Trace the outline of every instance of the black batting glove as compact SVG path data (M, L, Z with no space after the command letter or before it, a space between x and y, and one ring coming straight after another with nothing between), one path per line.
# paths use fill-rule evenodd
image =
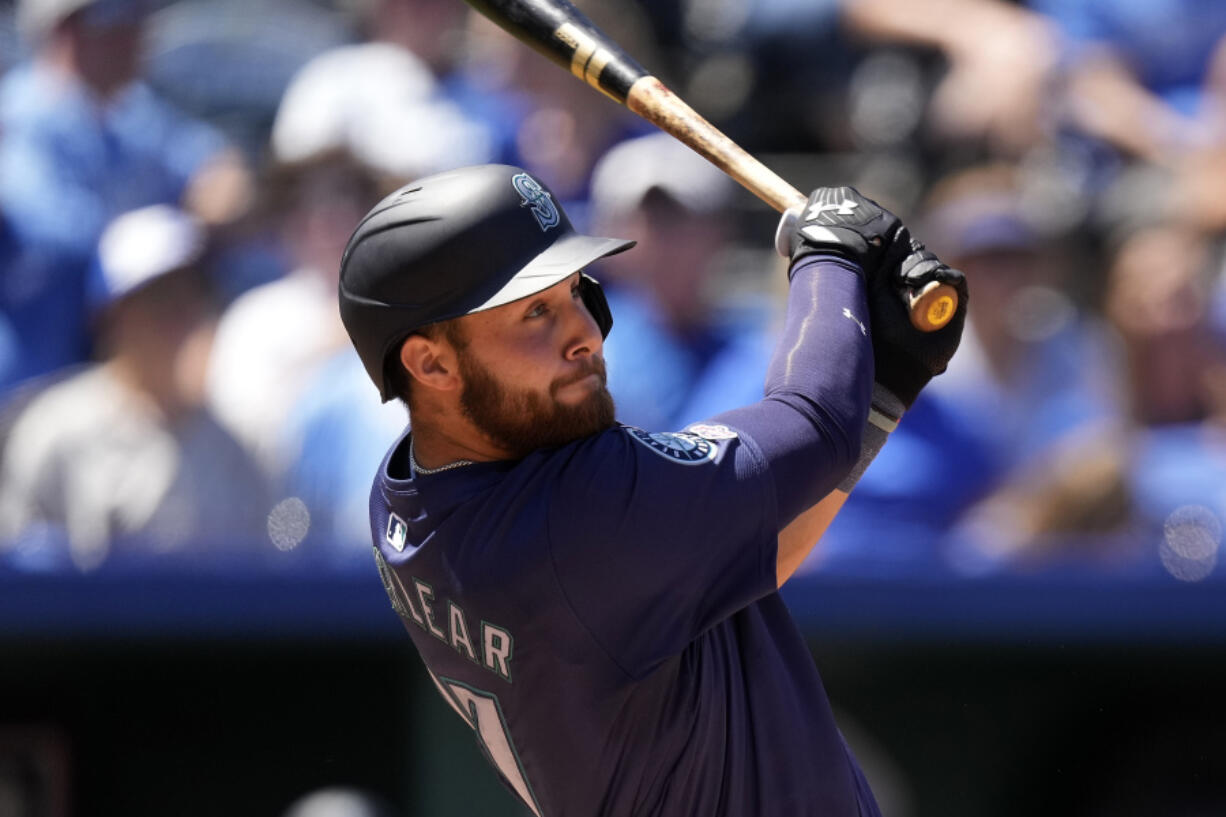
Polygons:
M853 188L845 186L816 188L800 210L790 209L782 216L776 235L776 249L790 259L789 276L798 261L809 255L819 253L835 254L852 261L860 267L866 280L871 282L892 257L895 262L909 251L905 228L897 217Z
M868 296L876 382L894 395L908 408L931 378L945 371L960 342L965 320L969 295L964 274L947 266L902 227L900 239L905 240L908 250L895 267L888 260L885 274L869 277ZM952 285L958 293L958 305L953 317L945 327L933 332L924 332L912 326L905 298L907 291L918 291L931 281Z

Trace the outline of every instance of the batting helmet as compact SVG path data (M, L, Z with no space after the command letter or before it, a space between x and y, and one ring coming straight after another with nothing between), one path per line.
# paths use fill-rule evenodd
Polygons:
M395 397L384 382L384 360L409 334L423 326L506 304L546 289L598 259L630 248L634 241L586 236L576 232L548 189L525 170L507 165L482 165L438 173L403 186L380 202L362 219L350 239L342 257L339 288L340 315L359 356L385 402ZM613 323L598 282L584 275L580 292L605 336Z

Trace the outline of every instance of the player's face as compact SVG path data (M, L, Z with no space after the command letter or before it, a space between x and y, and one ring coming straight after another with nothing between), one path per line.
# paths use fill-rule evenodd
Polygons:
M539 294L462 319L462 329L467 342L459 357L462 382L461 407L470 420L496 444L517 459L534 450L559 445L596 433L614 424L614 406L607 388L600 330L579 295L579 277L577 273Z

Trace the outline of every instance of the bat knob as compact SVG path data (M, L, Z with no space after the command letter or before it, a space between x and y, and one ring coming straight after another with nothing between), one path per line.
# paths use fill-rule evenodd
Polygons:
M958 295L954 287L935 281L930 281L920 289L906 293L905 298L910 314L911 323L915 328L925 332L937 331L947 325L954 315L958 304Z

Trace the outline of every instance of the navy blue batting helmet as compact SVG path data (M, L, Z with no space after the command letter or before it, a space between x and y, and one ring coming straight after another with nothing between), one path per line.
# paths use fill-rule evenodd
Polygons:
M342 257L339 287L340 312L344 325L366 369L385 402L393 397L384 380L384 361L411 333L423 326L506 304L542 291L598 259L631 248L635 241L587 236L577 233L547 187L523 169L505 165L482 165L443 172L406 184L380 202L362 219L350 239ZM602 292L594 279L584 275L580 292L605 336L613 322Z

